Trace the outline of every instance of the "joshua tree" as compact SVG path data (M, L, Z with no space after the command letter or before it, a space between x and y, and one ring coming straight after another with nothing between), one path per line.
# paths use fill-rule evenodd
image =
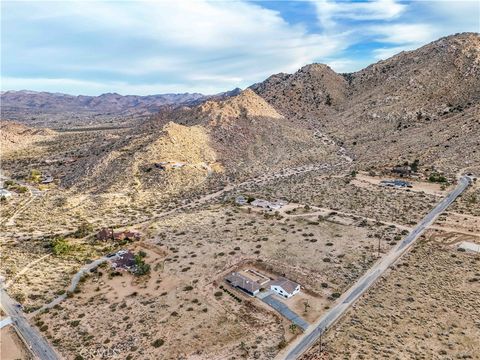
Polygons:
M305 300L303 306L304 304L304 312L307 313L309 307L310 308L311 306L309 304L308 300Z

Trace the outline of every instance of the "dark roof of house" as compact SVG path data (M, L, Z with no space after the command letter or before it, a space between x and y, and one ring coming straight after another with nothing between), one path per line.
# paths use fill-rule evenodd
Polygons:
M401 180L397 180L397 179L395 180L382 180L381 183L384 184L389 184L399 186L407 186L412 185L407 181Z
M103 228L96 234L96 238L99 240L108 240L112 238L113 234L113 230L109 228Z
M260 290L261 286L256 282L250 279L249 279L243 275L235 272L233 272L226 276L225 280L231 284L232 286L240 288L249 292L252 293L256 292L256 291Z
M117 268L122 268L127 269L135 265L135 256L132 252L128 251L127 251L122 254L117 256L112 262L113 266Z
M286 292L291 293L300 285L288 279L281 277L277 279L270 282L270 285L273 286L278 286L283 288Z

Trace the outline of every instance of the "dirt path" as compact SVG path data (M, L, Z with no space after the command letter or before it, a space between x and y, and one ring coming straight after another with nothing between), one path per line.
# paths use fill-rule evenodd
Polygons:
M305 213L295 214L287 214L288 209L283 209L282 215L288 217L302 217L323 216L327 216L332 213L333 213L351 218L357 218L368 221L378 223L385 225L391 225L403 230L411 230L412 227L407 226L395 223L382 221L376 219L370 218L360 215L331 209L312 206L310 208L317 211Z
M27 187L30 197L21 204L20 205L8 218L2 219L3 221L3 225L6 226L14 226L15 224L15 218L23 212L31 202L35 200L36 198L37 197L42 195L41 191L25 183L17 182L19 185ZM3 177L2 180L5 179L9 180L7 179L9 178Z
M245 181L237 184L229 184L217 191L206 195L170 210L160 213L148 220L136 224L136 226L141 226L141 231L145 232L149 226L159 219L167 216L181 210L193 209L210 201L215 199L232 190L241 188L250 185L256 185L271 181L273 180L286 178L315 171L331 169L346 164L343 162L331 165L327 164L313 164L305 165L293 168L287 168L275 173L265 174Z
M5 284L4 288L6 289L12 285L18 277L19 277L27 272L32 267L47 257L51 255L49 254L47 254L33 261L28 264L11 279L8 280Z

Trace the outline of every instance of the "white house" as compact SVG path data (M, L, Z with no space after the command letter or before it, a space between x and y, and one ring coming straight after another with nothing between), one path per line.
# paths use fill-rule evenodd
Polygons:
M241 206L246 205L248 201L247 200L244 196L240 195L235 198L235 203Z
M288 279L282 277L270 282L270 287L272 291L285 298L289 298L293 296L299 292L300 290L300 285Z
M285 203L280 201L272 202L266 200L260 199L256 199L250 204L253 206L262 208L267 209L273 210L277 210L281 208L285 205Z
M2 197L7 198L12 196L12 193L9 191L3 188L0 188L0 197Z

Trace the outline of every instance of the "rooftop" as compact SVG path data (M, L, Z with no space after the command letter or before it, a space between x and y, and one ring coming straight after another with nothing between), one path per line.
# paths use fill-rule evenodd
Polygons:
M231 284L232 286L240 288L252 293L253 293L259 290L261 286L256 282L239 273L235 272L232 272L225 277L225 280Z
M273 286L279 286L289 293L291 293L296 289L299 284L286 278L281 277L277 279L270 282L270 285Z

